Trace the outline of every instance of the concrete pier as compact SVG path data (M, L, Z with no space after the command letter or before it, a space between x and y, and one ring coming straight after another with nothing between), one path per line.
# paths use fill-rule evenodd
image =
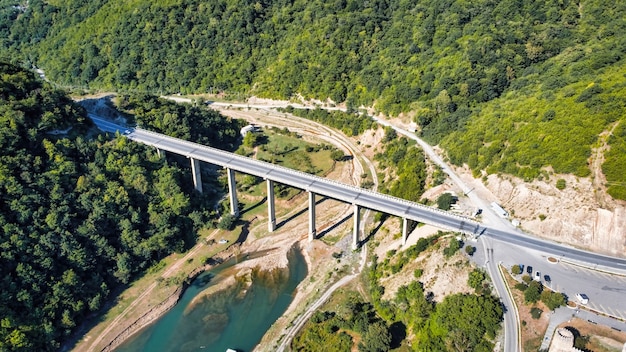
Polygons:
M231 212L232 215L237 217L239 214L238 203L236 191L235 173L233 169L227 168L228 183L229 193Z
M200 164L199 160L192 158L190 158L191 162L192 175L194 186L194 187L197 191L201 193L203 192L202 183L201 177Z
M268 232L274 232L276 225L275 209L274 194L274 182L269 179L266 180L267 186L267 193L268 215Z
M313 241L315 239L316 235L315 213L315 195L314 193L309 191L308 193L309 197L309 241Z
M408 220L407 218L403 218L402 229L402 246L406 245L408 234Z
M360 206L356 204L353 204L354 213L353 216L354 223L353 232L353 241L352 248L356 250L357 249L358 249L359 240L360 222Z

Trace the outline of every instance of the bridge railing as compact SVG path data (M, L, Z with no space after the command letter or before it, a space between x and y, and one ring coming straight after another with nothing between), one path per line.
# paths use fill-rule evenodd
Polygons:
M477 226L481 224L474 220L466 217L439 209L385 194L342 183L335 180L325 178L271 163L253 159L215 148L184 140L168 136L147 130L136 128L135 130L145 134L151 135L157 139L174 141L180 144L187 145L193 149L184 156L190 157L194 157L194 151L200 149L226 157L227 163L208 160L205 161L211 163L216 163L224 167L230 167L231 161L236 159L242 162L250 164L254 164L268 171L263 176L250 169L246 169L236 168L237 171L246 173L255 174L260 177L266 177L274 171L281 171L312 182L304 189L308 191L317 182L330 184L356 194L352 200L344 197L322 194L325 196L340 198L339 200L360 205L366 207L368 205L358 201L359 195L366 194L375 197L386 199L393 203L405 205L408 208L416 208L431 213L437 213L441 215ZM153 144L158 147L158 142ZM302 188L297 186L293 187Z

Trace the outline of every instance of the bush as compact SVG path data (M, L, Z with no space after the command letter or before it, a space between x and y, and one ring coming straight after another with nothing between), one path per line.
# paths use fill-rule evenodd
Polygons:
M229 213L221 217L217 227L222 230L227 230L229 231L234 229L237 219L238 218L233 215Z
M543 311L541 309L534 307L530 310L531 317L534 319L539 319Z
M335 161L341 161L343 160L345 156L343 152L342 151L337 149L337 150L332 151L330 157Z
M540 298L542 287L540 283L536 281L531 281L524 293L524 298L526 303L533 303L537 302Z
M554 292L546 290L542 292L540 298L542 302L546 304L547 307L551 310L553 310L561 306L566 304L566 300L564 295L562 293Z
M518 275L522 273L522 269L521 269L520 265L513 265L511 269L512 274L517 275Z
M566 180L562 179L558 179L556 183L556 188L560 190L562 190L566 188Z
M450 242L449 246L445 248L443 252L446 258L449 258L457 252L462 246L462 242L456 239L457 238L452 238Z
M523 292L524 291L529 287L525 284L523 283L517 283L514 287L514 288Z
M469 245L465 247L465 251L469 256L473 256L477 248L470 245Z
M450 206L455 203L455 200L453 196L449 193L444 193L438 197L437 202L438 208L444 210L448 210L452 207Z

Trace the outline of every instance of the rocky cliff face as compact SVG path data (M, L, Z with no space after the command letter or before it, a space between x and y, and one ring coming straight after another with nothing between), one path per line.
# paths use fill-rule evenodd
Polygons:
M489 175L485 186L500 200L502 206L512 212L512 218L520 220L522 228L538 236L590 250L616 256L626 257L626 202L613 200L605 194L598 196L599 192L605 192L595 188L589 179L576 177L568 175L554 176L548 180L526 183L521 180L508 176L502 177L495 175ZM561 178L566 180L566 187L562 190L556 189L556 181Z

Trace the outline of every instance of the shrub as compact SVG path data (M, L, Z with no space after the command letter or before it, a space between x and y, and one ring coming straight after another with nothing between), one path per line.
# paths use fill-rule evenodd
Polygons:
M419 268L414 270L414 277L416 278L420 278L423 274L423 269Z
M476 251L476 247L474 247L469 245L465 247L465 252L470 256L472 256L475 252Z
M455 254L462 246L462 242L458 240L454 237L450 242L449 246L445 248L443 252L446 257L447 258L448 258Z
M524 291L529 287L525 284L523 283L517 283L514 287L514 288L523 292Z
M230 230L234 229L237 219L233 214L228 213L221 218L218 224L218 228L222 230Z
M562 190L566 188L566 180L562 179L558 179L556 183L556 188L560 190Z
M541 309L534 307L530 310L531 317L534 319L539 319L543 311Z
M517 275L518 275L522 273L522 269L521 269L520 265L513 265L511 269L512 274Z
M452 207L450 206L455 203L455 200L453 196L449 193L444 193L438 197L437 202L438 208L444 210L448 210Z

